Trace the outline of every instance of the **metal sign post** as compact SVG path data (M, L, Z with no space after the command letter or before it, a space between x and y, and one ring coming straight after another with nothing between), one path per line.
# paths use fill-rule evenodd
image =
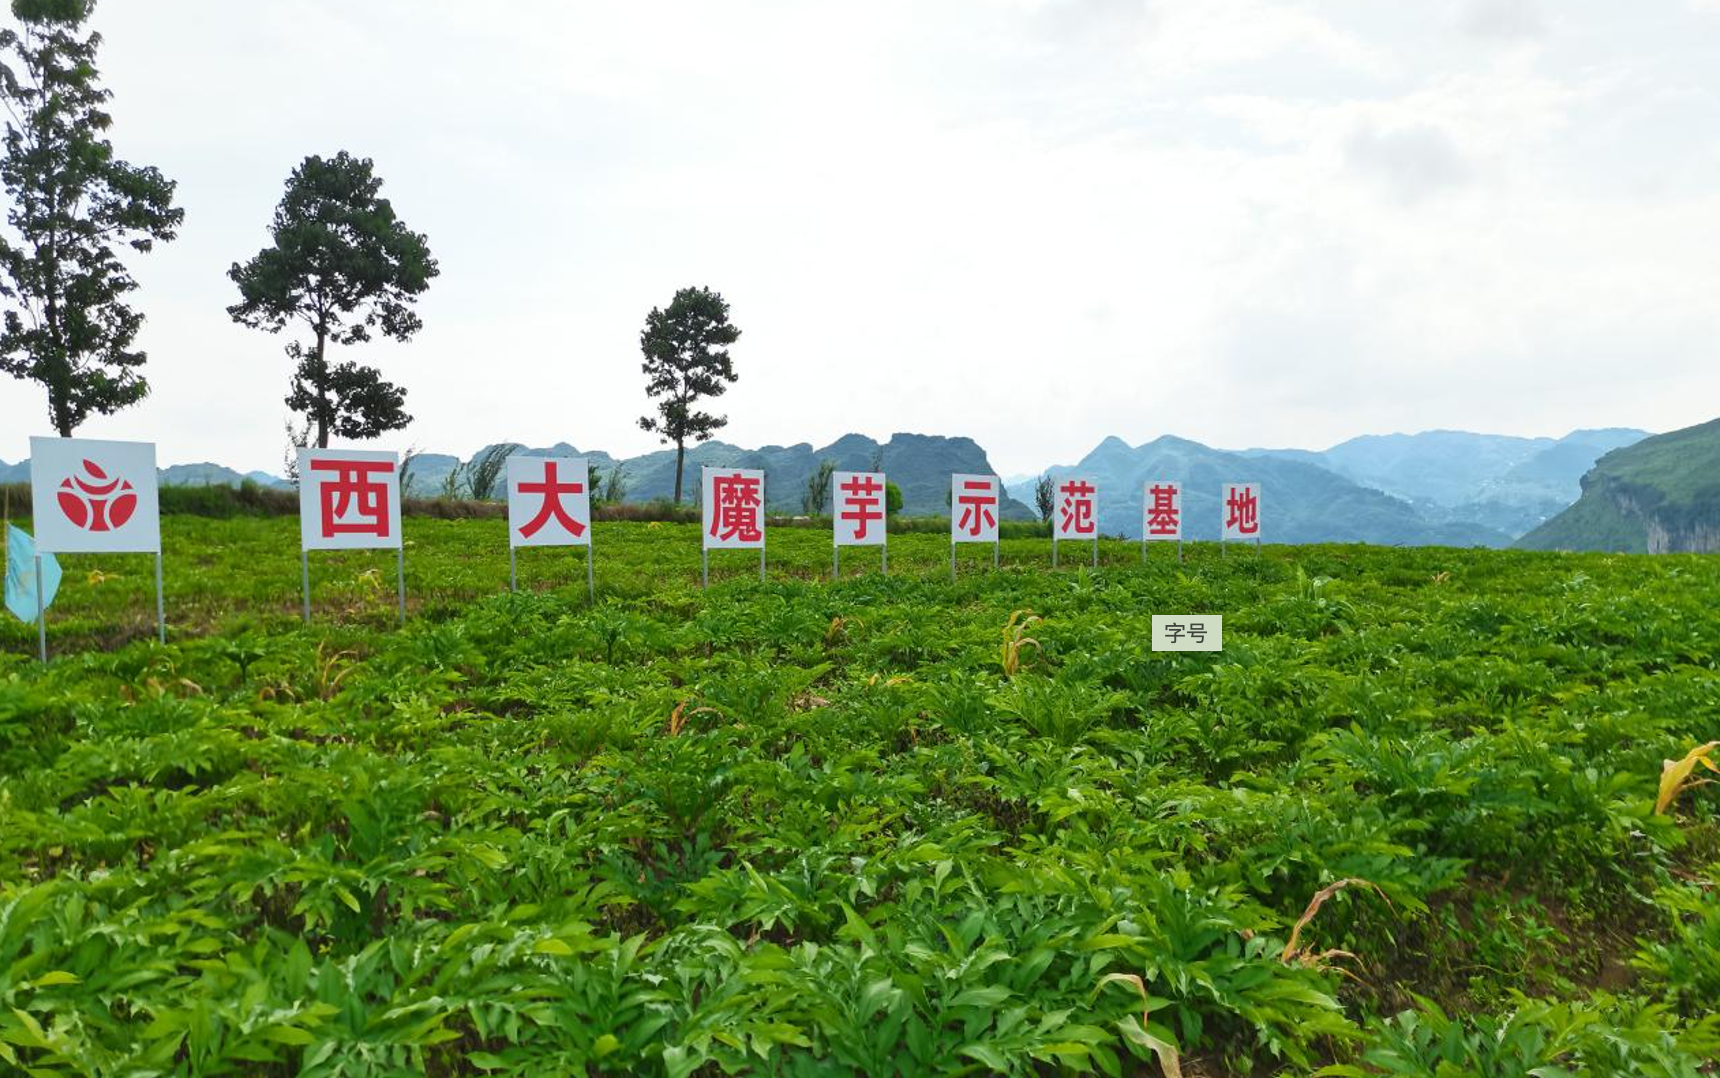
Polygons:
M588 587L588 601L595 603L595 588L593 555L591 543L585 544L586 552L586 563Z
M310 593L310 585L308 571L308 551L301 549L301 566L303 609L303 620L308 626L311 616Z
M517 579L516 550L514 546L510 545L509 550L509 580L510 592L517 591Z
M44 595L44 581L41 558L40 548L37 546L35 556L35 571L37 615L40 661L45 664L47 660Z
M165 646L165 628L163 582L163 556L158 550L155 554L154 576L156 604L158 619L158 641Z
M397 546L397 592L399 619L401 625L405 625L406 615L406 595L404 579L404 557L403 546Z

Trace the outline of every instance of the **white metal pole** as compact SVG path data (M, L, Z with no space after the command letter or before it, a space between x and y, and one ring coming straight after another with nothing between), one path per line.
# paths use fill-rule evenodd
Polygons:
M701 547L701 554L702 587L708 589L709 583L709 572L708 549Z
M404 625L406 618L406 598L404 580L404 558L403 545L397 548L397 592L399 619L401 625Z
M35 552L35 583L39 648L40 661L45 664L47 660L47 653L45 619L44 582L40 547Z
M163 584L163 561L161 552L157 551L155 555L155 577L156 603L158 619L158 641L165 646L165 630Z
M509 552L509 574L510 592L517 591L516 548L510 543Z
M303 620L308 625L311 617L310 594L310 587L308 573L308 551L301 548L301 566L303 609Z
M762 544L759 549L759 564L760 580L762 584L766 579L766 549Z
M832 577L833 581L840 579L840 545L833 544L833 570Z
M587 542L586 547L587 554L586 563L588 587L588 598L593 604L595 601L595 591L593 553L591 544Z

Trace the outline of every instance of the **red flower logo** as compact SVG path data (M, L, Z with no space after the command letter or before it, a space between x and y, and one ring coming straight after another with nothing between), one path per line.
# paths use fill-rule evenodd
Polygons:
M121 478L109 479L105 471L94 462L84 458L82 472L63 481L57 492L58 503L66 518L78 528L95 532L110 531L123 526L137 508L137 498L131 483Z

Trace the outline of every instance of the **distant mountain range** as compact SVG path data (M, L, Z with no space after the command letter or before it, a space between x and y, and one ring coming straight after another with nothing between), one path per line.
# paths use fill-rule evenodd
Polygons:
M1603 454L1649 437L1649 432L1631 429L1576 430L1559 439L1518 437L1439 430L1415 434L1367 435L1348 440L1322 452L1256 449L1244 451L1251 456L1274 456L1319 465L1356 482L1406 500L1430 523L1476 523L1514 537L1521 535L1570 505L1581 494L1580 479Z
M1582 496L1565 510L1522 537L1517 545L1530 549L1591 550L1652 553L1720 551L1720 424L1719 420L1651 437L1603 455L1581 482Z
M1046 469L1053 476L1078 474L1098 480L1101 490L1100 526L1109 535L1139 536L1142 486L1147 480L1178 479L1186 485L1185 530L1190 539L1218 537L1220 485L1227 480L1261 482L1267 542L1361 541L1379 544L1509 545L1578 501L1584 474L1604 455L1650 437L1638 429L1577 430L1559 439L1439 431L1357 437L1322 451L1260 448L1226 451L1168 435L1134 447L1109 436L1076 464ZM897 433L884 443L853 433L817 449L809 443L748 449L715 440L687 449L686 486L695 491L701 466L762 468L767 472L767 502L776 511L799 512L807 479L824 459L842 470L866 470L878 464L904 492L904 513L923 516L947 514L950 473L992 473L987 453L970 438ZM669 448L625 459L561 444L518 451L527 455L582 455L603 470L624 469L629 502L671 497L674 483L674 452ZM288 486L281 477L206 464L175 465L161 471L163 484L237 484L247 479L269 486ZM410 494L434 497L463 462L454 455L426 453L414 457L408 480ZM1005 518L1031 519L1034 475L1008 477ZM0 464L0 482L28 482L28 463Z

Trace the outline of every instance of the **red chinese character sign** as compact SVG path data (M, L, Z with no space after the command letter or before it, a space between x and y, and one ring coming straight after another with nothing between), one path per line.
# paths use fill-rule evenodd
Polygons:
M401 544L400 507L397 454L389 452L301 448L298 453L302 550L399 548Z
M590 545L590 512L588 468L585 458L547 458L513 455L507 462L510 545L517 547Z
M951 505L951 543L996 543L999 538L1000 491L998 477L987 475L969 475L957 474L952 476Z
M1055 482L1053 537L1058 540L1088 540L1097 538L1097 486L1092 480L1066 477Z
M1261 540L1260 498L1261 489L1258 483L1233 483L1223 484L1221 540Z
M151 443L31 437L31 478L37 548L46 553L118 552L161 552L155 446Z
M762 549L764 545L764 474L762 470L706 467L702 473L702 522L703 546L707 549Z
M1179 482L1161 480L1147 482L1143 489L1143 540L1148 541L1180 541L1182 537L1182 488Z
M833 520L835 546L883 546L886 542L886 486L884 473L839 472L833 472L834 507Z

